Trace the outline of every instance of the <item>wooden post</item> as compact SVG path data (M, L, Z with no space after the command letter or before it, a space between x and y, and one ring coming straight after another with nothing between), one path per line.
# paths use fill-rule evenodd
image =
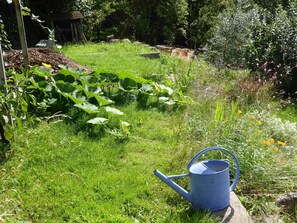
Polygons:
M13 0L14 6L15 6L17 21L18 25L18 29L21 43L22 51L24 59L24 62L25 68L28 68L29 64L29 57L27 45L25 29L22 13L21 5L19 0Z
M1 43L1 37L0 39L0 85L6 85L6 78L5 69L3 57Z

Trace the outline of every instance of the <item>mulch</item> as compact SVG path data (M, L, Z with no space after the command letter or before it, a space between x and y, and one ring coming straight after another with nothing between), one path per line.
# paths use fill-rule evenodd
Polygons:
M89 74L93 71L91 69L85 66L83 66L70 59L61 53L52 50L47 48L30 48L28 49L30 65L32 66L37 65L41 67L42 63L50 64L55 71L56 73L59 69L59 65L62 65L73 68L85 69ZM8 70L13 68L17 71L20 71L21 67L24 67L23 57L22 52L21 50L10 50L4 57L5 64L5 69Z

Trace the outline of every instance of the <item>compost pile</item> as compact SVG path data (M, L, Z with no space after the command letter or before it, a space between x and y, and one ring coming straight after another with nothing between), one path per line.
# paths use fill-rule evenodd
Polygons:
M62 65L73 68L84 69L89 73L93 72L92 71L91 69L85 66L83 66L68 58L66 56L59 52L57 52L47 48L30 48L28 49L30 65L32 66L37 65L41 67L42 63L50 64L55 71L56 73L59 69L59 65ZM16 71L20 71L20 68L25 66L24 65L22 51L20 50L10 50L4 57L6 71L7 70L14 68Z

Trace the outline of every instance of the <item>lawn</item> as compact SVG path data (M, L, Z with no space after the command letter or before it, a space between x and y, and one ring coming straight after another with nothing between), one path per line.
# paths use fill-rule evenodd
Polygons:
M25 125L22 131L18 130L1 165L1 182L0 219L4 222L217 222L208 215L210 214L192 210L191 205L153 175L154 169L158 169L169 175L185 173L188 162L200 150L213 145L220 145L234 152L240 161L242 172L239 184L235 191L253 216L258 219L274 213L281 214L284 221L290 222L297 217L292 213L283 213L274 203L277 195L296 190L296 151L297 129L293 112L294 105L285 108L277 101L272 101L268 86L260 86L256 93L242 88L242 83L249 83L248 71L217 70L201 60L187 62L161 54L160 59L150 60L139 56L140 53L152 52L147 46L128 43L118 44L93 44L65 46L62 50L64 54L81 64L89 66L93 69L111 73L127 72L135 76L142 77L167 85L194 99L184 107L166 107L153 104L145 107L140 107L137 101L115 104L124 114L121 119L130 124L129 137L122 140L107 132L99 136L93 135L85 128L80 129L82 118L77 120L64 119L59 123L57 119L47 122L41 122L35 126ZM189 190L188 180L178 180L180 184ZM222 154L213 153L216 158ZM5 146L1 144L2 151Z

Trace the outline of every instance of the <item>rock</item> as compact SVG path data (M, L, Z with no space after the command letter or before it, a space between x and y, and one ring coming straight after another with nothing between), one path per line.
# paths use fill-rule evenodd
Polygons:
M259 220L261 219L257 219L264 223L283 223L285 222L281 220L279 216L275 215L271 215L273 216L267 216L263 219Z
M221 223L252 223L252 219L251 218L247 212L234 192L231 192L230 197L230 206L222 210L218 211L212 213L214 217L218 217Z
M144 54L139 54L140 56L150 59L155 59L160 58L160 53L146 53Z
M109 41L112 39L114 39L114 35L112 34L113 35L108 35L106 36L106 40Z
M156 45L156 48L161 51L163 51L167 53L170 53L170 55L173 49L173 47L170 47L162 45Z
M117 43L123 41L120 39L110 39L110 42L113 43Z
M122 42L126 42L131 43L131 42L128 38L124 38L123 40L122 38Z
M292 192L294 193L289 193L285 195L281 196L277 199L277 204L286 210L295 210L293 209L297 208L297 192Z
M194 50L193 50L186 48L176 48L171 51L171 55L179 58L182 59L189 61L193 59L194 57Z

